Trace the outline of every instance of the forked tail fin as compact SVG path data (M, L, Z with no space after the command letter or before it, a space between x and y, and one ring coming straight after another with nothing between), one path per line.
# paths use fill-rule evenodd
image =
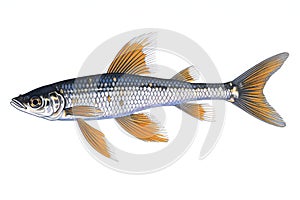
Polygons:
M286 125L280 115L270 106L265 97L263 93L263 89L266 83L272 74L276 72L282 65L287 58L289 54L287 53L281 53L265 60L245 72L234 80L232 82L235 94L231 102L253 116L259 119L268 123L276 126L283 127Z

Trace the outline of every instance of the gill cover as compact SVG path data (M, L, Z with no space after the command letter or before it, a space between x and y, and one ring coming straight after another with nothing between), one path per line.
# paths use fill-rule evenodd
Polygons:
M55 91L55 92L50 93L48 97L47 101L49 101L49 106L45 107L48 109L48 117L44 117L51 120L59 119L62 114L63 114L63 110L65 106L65 100L63 96L59 93Z

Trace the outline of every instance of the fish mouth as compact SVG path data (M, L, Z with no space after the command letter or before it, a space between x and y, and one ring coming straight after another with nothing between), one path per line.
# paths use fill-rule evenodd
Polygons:
M23 103L18 100L19 99L13 98L11 102L10 103L12 106L18 109L20 109L25 110L26 108Z

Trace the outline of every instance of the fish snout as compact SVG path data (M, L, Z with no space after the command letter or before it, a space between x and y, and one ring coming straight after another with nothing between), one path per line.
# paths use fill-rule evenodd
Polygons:
M23 103L24 99L20 94L20 96L13 98L12 99L10 103L11 105L17 109L21 109L22 110L26 109L26 107Z

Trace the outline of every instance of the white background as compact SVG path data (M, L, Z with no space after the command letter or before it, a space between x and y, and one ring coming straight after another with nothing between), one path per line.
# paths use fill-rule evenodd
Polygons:
M60 1L45 3L38 1L9 1L0 3L0 44L1 90L0 177L0 199L165 199L299 199L300 173L300 147L298 91L300 58L299 25L299 8L296 1L221 1L217 2L185 1L178 3L174 1L128 1L114 1L94 2ZM285 51L289 52L290 56L284 65L268 82L265 93L269 101L287 122L287 127L279 128L261 122L232 105L227 104L226 119L221 138L213 152L205 160L197 160L204 136L197 137L189 151L176 163L162 171L145 175L130 175L116 172L101 165L86 152L76 134L76 128L72 123L54 122L36 118L17 111L9 105L11 98L36 87L75 76L86 58L93 49L110 37L129 30L148 27L170 29L186 35L201 45L213 60L224 81L229 81L253 65L270 56Z

